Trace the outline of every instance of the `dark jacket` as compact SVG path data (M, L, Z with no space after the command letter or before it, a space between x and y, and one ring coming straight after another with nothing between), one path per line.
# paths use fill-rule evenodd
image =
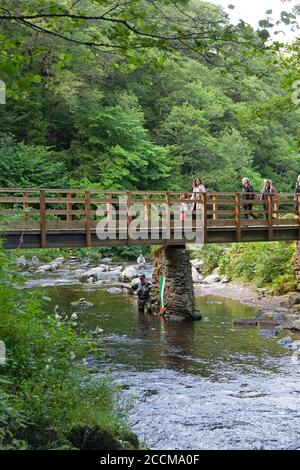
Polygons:
M255 194L252 186L250 184L246 187L242 186L243 200L253 200L255 198Z
M270 187L264 187L262 191L262 194L261 199L263 200L267 200L268 198L268 194L272 194L273 196L273 200L276 199L276 191L274 187L272 186L268 186Z
M298 196L300 193L300 183L297 182L295 188L295 195L294 200L297 204L298 202Z
M148 300L150 297L151 287L151 283L147 281L143 285L140 283L136 284L132 286L132 289L137 292L138 299L141 300Z

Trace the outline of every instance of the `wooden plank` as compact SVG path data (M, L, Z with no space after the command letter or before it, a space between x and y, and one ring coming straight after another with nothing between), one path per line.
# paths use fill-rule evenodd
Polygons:
M165 222L166 230L166 235L165 237L166 245L168 245L170 241L171 235L171 196L169 192L167 192L166 195L166 218Z
M131 240L129 231L129 227L131 223L132 219L132 216L130 215L131 201L131 193L129 192L127 192L127 242L130 246L131 242Z
M269 193L268 196L268 211L267 209L268 215L268 239L269 241L273 241L273 201L272 194Z
M23 196L24 198L23 206L24 214L24 221L28 221L29 215L28 217L28 212L29 202L28 204L29 193L26 191Z
M204 238L203 243L207 243L207 194L205 193L201 193L201 195L203 206L203 224Z
M71 222L72 222L72 193L67 193L67 210L66 219L68 223Z
M85 226L85 243L87 247L91 247L92 246L91 229L91 216L90 197L90 193L89 191L85 191L85 213L86 217Z
M24 196L19 196L21 197L0 197L0 204L9 203L20 203L23 207L24 200ZM31 197L28 202L33 203L37 203L37 205L40 201L40 198L38 197Z
M41 248L45 248L47 244L46 231L46 202L45 191L41 189L40 194L40 240Z
M241 197L239 193L237 193L236 196L236 205L235 209L236 223L236 241L239 242L241 241Z

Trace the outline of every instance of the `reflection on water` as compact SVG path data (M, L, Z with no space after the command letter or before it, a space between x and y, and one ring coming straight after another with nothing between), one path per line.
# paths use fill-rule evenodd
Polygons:
M50 297L49 308L53 313L55 305L59 305L59 311L69 313L77 311L81 322L93 330L98 327L104 330L103 337L106 347L106 357L98 365L100 375L105 368L110 370L115 381L125 386L124 395L136 397L130 419L133 426L142 441L151 448L164 449L233 449L286 448L300 443L300 376L298 364L292 363L289 352L277 345L276 338L259 336L259 328L243 329L234 326L234 319L253 315L253 310L229 299L209 297L197 299L198 308L205 316L204 322L190 323L170 323L161 318L138 316L134 298L127 294L110 294L103 288L84 289L82 284L70 286L51 286L44 289L46 295ZM79 311L69 305L81 297L93 303L93 307Z

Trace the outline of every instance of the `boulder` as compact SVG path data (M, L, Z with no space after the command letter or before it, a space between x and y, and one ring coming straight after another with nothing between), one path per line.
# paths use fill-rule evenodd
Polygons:
M99 265L101 266L96 267L84 272L80 277L80 280L83 282L87 281L89 278L93 278L94 280L95 281L103 278L101 276L106 270L107 272L107 266L103 265Z
M291 311L293 313L299 313L300 315L300 304L296 304L292 306Z
M112 258L106 257L101 259L102 263L107 264L111 264L112 262Z
M278 332L276 330L272 329L262 329L261 331L260 329L259 336L260 336L268 338L272 338L277 336L278 334Z
M204 278L203 282L209 284L220 282L220 280L221 280L219 275L215 274L212 274Z
M118 281L120 274L120 272L118 271L106 271L104 272L98 272L96 276L94 275L90 276L90 278L92 282L103 281L107 281L109 282L114 281Z
M72 302L71 305L72 307L76 307L85 308L92 307L93 305L92 303L85 300L85 298L82 298L78 301Z
M55 267L51 264L41 265L37 270L37 273L41 273L53 271L55 270Z
M111 294L120 294L124 291L120 288L113 287L105 290L107 291L107 292Z
M121 272L120 276L120 280L124 282L125 281L130 281L135 278L138 277L139 273L138 272L133 266L128 266L130 267L127 267Z
M234 325L241 326L256 326L258 322L256 317L251 317L249 318L244 318L238 319L234 321Z
M298 341L293 341L291 344L291 349L294 351L300 350L300 340L296 340Z
M300 331L300 319L296 320L292 322L291 323L290 328L291 330Z
M291 343L292 343L292 339L291 336L287 336L283 338L282 338L277 341L277 345L278 344L281 346L286 347L290 347Z
M73 271L73 276L76 278L81 278L82 274L83 276L86 271L82 269L77 269Z
M30 265L33 267L37 267L41 264L40 263L39 259L35 256L33 256L30 262Z
M298 295L291 295L288 299L288 303L290 307L292 307L296 305L299 305L300 303L300 296Z
M261 324L266 325L279 325L284 322L285 317L284 313L273 311L269 312L263 312L263 313L259 315L259 320Z
M193 265L192 268L192 275L193 283L196 283L200 281L199 277L199 273L195 267Z
M219 276L220 272L220 267L215 268L212 272L212 275L216 275Z
M203 272L202 271L204 265L204 261L199 259L196 259L191 261L192 266L199 272Z
M221 283L226 284L230 282L228 278L226 277L228 276L221 276L220 280L221 278Z
M23 269L25 269L29 267L29 263L26 259L25 256L22 256L18 258L15 261L16 265Z

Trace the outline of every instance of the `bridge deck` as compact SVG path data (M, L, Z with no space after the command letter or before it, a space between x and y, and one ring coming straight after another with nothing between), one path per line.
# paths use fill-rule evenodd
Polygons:
M180 201L180 192L148 192L96 191L49 189L34 189L0 188L0 235L4 240L4 247L13 248L107 246L169 244L180 245L188 243L222 243L285 240L300 240L300 216L294 212L294 194L268 195L266 200L261 200L260 194L256 194L254 200L245 201L241 193L211 193L201 194L196 207L190 192L186 201ZM254 214L258 219L245 219ZM245 206L249 203L253 204L252 210ZM187 221L182 223L183 214ZM180 203L185 202L185 209Z

